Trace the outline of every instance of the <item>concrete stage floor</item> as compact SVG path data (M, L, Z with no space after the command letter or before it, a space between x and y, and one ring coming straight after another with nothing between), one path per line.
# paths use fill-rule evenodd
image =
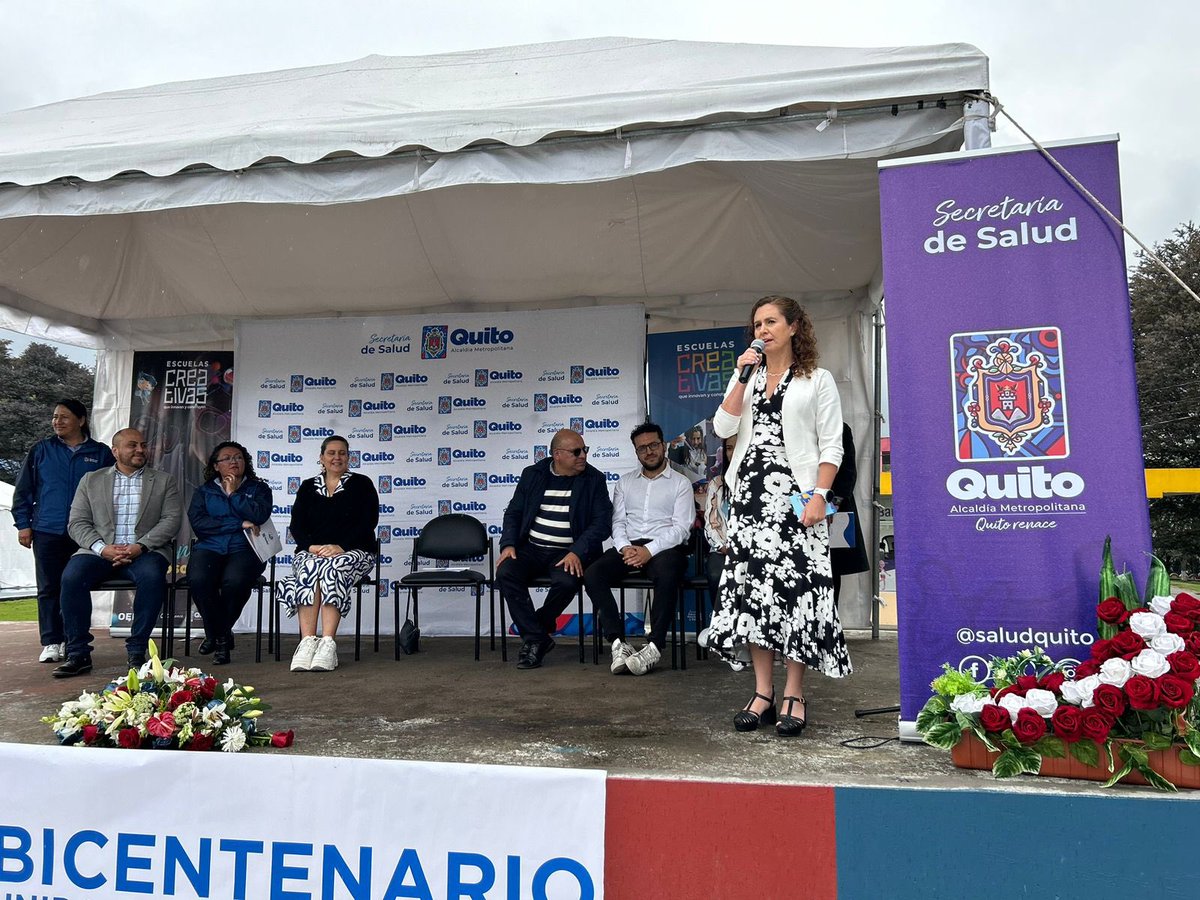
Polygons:
M616 776L808 785L862 786L1151 795L1145 788L1125 787L1103 790L1088 782L1026 777L997 783L989 773L955 769L947 753L922 745L890 742L873 749L854 749L841 743L851 738L897 736L894 714L855 719L854 710L898 703L897 645L893 633L877 641L852 632L849 642L855 674L839 681L812 674L806 687L810 725L799 739L780 739L772 729L741 735L732 729L732 715L750 698L753 682L749 672L735 673L714 658L696 662L692 648L687 671L660 668L644 677L610 675L606 652L596 666L579 663L575 638L562 637L540 670L520 671L514 666L519 642L510 639L507 665L485 645L480 663L473 660L470 638L425 638L420 653L393 661L391 639L384 637L377 655L366 638L361 662L353 662L353 634L339 638L341 666L333 673L291 673L287 666L296 638L285 636L282 662L253 663L253 635L239 636L232 665L216 668L194 653L189 663L254 686L272 708L262 719L269 730L295 729L296 742L288 752L311 755L604 769ZM38 719L83 690L96 690L124 671L124 644L99 630L91 675L62 680L51 678L52 664L37 664L38 642L34 623L0 623L0 666L6 675L0 693L0 741L50 745L54 738ZM183 659L181 639L175 651Z

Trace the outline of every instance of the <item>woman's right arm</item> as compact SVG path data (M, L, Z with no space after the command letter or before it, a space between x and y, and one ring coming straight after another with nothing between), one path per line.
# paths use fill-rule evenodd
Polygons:
M293 501L289 526L297 551L307 551L312 544L313 538L308 517L308 508L311 502L310 497L315 489L311 486L311 479L305 479L301 484Z

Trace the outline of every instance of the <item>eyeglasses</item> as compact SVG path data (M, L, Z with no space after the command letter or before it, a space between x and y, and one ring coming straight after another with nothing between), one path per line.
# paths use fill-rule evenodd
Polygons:
M553 452L559 452L568 453L578 458L582 454L587 454L590 449L587 445L574 448L555 448Z
M215 460L215 464L226 464L238 461L243 461L243 457L239 455L240 456L234 456L222 457Z
M635 445L635 452L639 454L656 451L660 449L665 445L660 441L655 441L653 442L641 445Z

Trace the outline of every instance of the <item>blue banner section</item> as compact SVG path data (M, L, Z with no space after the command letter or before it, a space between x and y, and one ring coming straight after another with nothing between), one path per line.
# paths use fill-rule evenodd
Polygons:
M1193 897L1200 893L1200 874L1188 856L1197 813L1196 798L1017 793L1013 792L838 788L836 794L838 898L851 899L887 897L892 900L960 898L1008 900L1015 897Z
M727 327L680 332L655 333L647 336L648 386L650 418L662 427L665 437L669 440L683 434L690 428L711 418L722 399L737 357L747 344L744 327Z

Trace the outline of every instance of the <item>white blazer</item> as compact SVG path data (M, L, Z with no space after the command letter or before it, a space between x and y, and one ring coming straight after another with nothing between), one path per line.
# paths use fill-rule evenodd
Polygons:
M810 377L793 376L785 391L782 407L783 442L787 459L799 491L808 491L815 487L819 465L826 462L839 467L843 458L842 437L843 421L839 395L833 376L828 370L816 368ZM736 489L738 472L751 440L758 377L756 372L744 395L741 416L733 416L720 406L712 419L714 432L722 439L737 434L737 441L726 477L731 491ZM737 382L736 372L729 382L725 396L732 391Z

